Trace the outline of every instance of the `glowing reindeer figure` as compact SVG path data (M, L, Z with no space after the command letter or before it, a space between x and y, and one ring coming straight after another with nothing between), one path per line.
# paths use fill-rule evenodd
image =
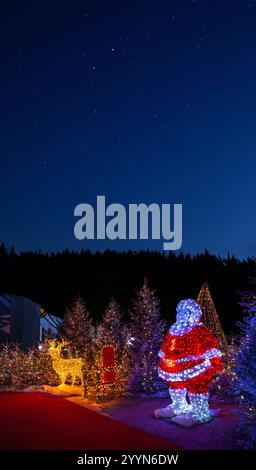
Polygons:
M61 353L63 349L68 346L68 342L63 339L60 343L55 339L49 341L49 353L52 359L53 367L55 371L60 378L61 382L61 385L65 383L68 377L72 378L70 379L73 387L77 378L79 378L83 387L84 382L83 377L83 362L82 358L68 358L66 359L61 357Z

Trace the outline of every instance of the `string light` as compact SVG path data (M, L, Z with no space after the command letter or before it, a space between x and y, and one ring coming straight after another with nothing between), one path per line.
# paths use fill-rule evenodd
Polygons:
M58 376L56 374L52 366L52 361L48 353L49 346L47 341L41 343L38 348L31 348L30 350L24 351L16 344L6 344L1 346L0 353L0 385L8 386L14 389L21 389L28 386L33 385L49 384L54 386L59 384Z
M202 312L198 303L192 299L181 300L177 306L177 310L176 323L171 326L165 338L161 349L159 353L160 358L159 369L159 376L168 382L170 395L173 403L166 408L155 411L155 416L158 417L168 418L175 417L175 422L179 423L177 417L189 414L189 418L194 423L198 423L208 421L211 417L208 402L208 388L216 371L222 371L222 355L217 340L213 335L212 332L201 323ZM189 404L187 400L187 393L189 397Z
M103 347L97 357L96 362L94 368L94 374L96 381L96 400L98 403L101 399L106 397L106 392L109 387L114 391L114 397L117 398L120 393L120 379L124 374L122 373L123 365L118 365L116 359L117 355L115 346L112 344L110 344L103 346Z
M222 352L226 353L228 347L227 340L224 333L211 295L207 281L202 286L198 295L197 301L201 307L203 313L202 317L202 321L205 326L211 330L214 335L218 340Z
M70 358L64 359L61 355L64 348L68 346L68 342L64 340L59 342L55 339L49 341L49 355L51 356L52 360L53 367L55 371L59 377L63 386L68 378L72 379L71 380L72 386L76 383L75 382L78 378L83 386L84 381L83 366L83 362L82 358Z
M191 404L192 410L192 418L197 422L201 423L209 421L212 417L211 413L209 409L208 398L209 400L209 393L201 394L196 394L190 393L189 396Z

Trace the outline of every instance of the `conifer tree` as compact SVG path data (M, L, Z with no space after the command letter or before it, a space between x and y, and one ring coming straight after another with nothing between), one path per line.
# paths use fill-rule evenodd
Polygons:
M115 346L117 353L117 355L121 357L124 350L126 346L127 340L127 329L123 322L122 313L119 304L114 300L116 299L111 299L107 306L105 311L103 315L102 321L97 327L96 331L95 344L99 350L102 346L111 344Z
M219 317L217 312L210 292L209 287L206 281L202 286L198 295L197 301L200 305L203 313L202 321L205 326L210 329L217 339L220 345L222 352L227 352L228 347L226 338L220 322Z
M92 346L93 342L94 328L92 324L92 320L89 312L84 301L81 297L77 297L72 305L68 308L66 313L64 317L64 321L60 331L61 335L66 339L70 341L71 351L72 355L76 355L84 358L85 362L90 365L92 358Z
M99 353L103 346L111 345L114 346L116 355L116 363L118 375L118 380L120 389L123 389L127 380L127 375L129 368L129 359L127 353L128 329L123 320L123 315L119 304L113 299L111 299L107 306L102 318L102 322L97 326L95 338L96 353L95 357L99 358Z
M128 389L133 392L143 392L150 393L160 389L163 386L158 376L157 370L159 358L158 355L161 345L165 328L165 321L161 319L160 312L160 304L153 290L150 289L146 279L143 286L137 293L137 297L133 304L131 315L130 338L129 354L131 362L131 367L128 380Z
M236 366L235 370L236 374L236 391L239 395L240 399L240 412L241 418L240 429L242 436L238 443L240 447L247 449L256 449L256 364L256 296L254 291L241 292L240 306L241 305L245 314L246 314L243 320L239 324L241 331L241 339L240 346L236 355Z

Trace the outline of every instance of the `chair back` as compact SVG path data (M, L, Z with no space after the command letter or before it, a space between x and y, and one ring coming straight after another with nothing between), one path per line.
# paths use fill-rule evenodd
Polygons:
M111 345L107 345L102 348L102 367L105 369L115 369L115 365L116 360L115 355L115 348Z
M103 346L102 351L102 382L107 384L108 383L115 383L116 381L116 369L115 371L116 363L116 357L115 350L114 346L110 345L106 345L108 346Z

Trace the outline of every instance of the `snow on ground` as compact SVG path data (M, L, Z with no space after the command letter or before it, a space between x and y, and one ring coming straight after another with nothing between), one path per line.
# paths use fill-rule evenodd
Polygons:
M195 426L188 429L180 426L174 423L154 418L153 414L154 409L167 406L170 402L169 398L153 397L123 397L118 399L106 401L97 404L92 396L88 399L82 398L82 389L79 387L72 387L66 385L58 387L43 386L44 392L57 396L63 396L77 405L85 407L142 430L163 438L168 439L185 449L198 450L231 450L236 448L236 429L239 419L237 404L213 402L211 408L217 410L217 414L211 422Z
M103 411L108 413L112 417L121 421L139 428L158 436L168 439L186 449L201 450L234 449L235 445L236 435L235 437L236 428L239 418L237 410L234 406L224 404L220 405L214 404L213 408L219 408L218 414L211 422L195 426L189 429L179 426L174 423L154 418L153 413L154 409L164 407L170 403L170 399L144 398L133 398L131 399L120 399L119 403L112 405L109 403L104 406Z

